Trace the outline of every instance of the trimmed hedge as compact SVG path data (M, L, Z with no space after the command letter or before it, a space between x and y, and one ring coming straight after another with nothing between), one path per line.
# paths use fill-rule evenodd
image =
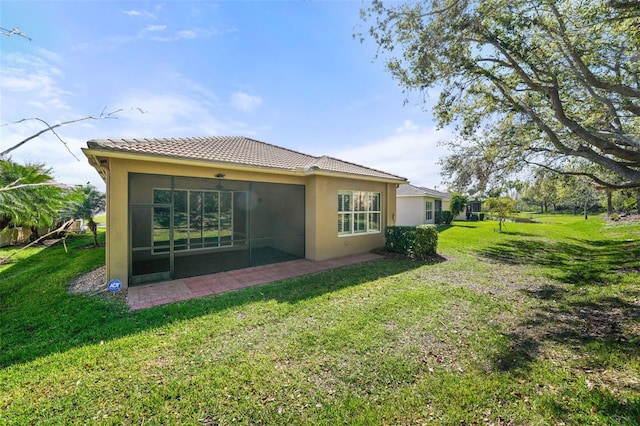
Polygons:
M399 253L420 258L435 254L437 249L438 235L436 225L420 225L416 227L412 226L390 226L385 229L385 249L389 252Z
M411 254L416 236L416 227L412 226L390 226L385 228L385 249L390 252L405 254Z
M424 257L436 254L436 252L438 241L438 233L435 225L419 225L416 230L416 235L414 247L414 254L418 257Z

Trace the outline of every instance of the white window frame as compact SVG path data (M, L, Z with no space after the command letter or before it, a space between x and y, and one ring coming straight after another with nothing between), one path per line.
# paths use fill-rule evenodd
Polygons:
M177 251L181 252L186 252L215 249L221 249L230 247L235 245L234 236L234 199L239 195L247 196L245 192L231 191L191 189L174 189L174 192L184 192L186 197L186 231L186 240ZM205 193L218 193L218 231L221 227L221 209L220 198L222 193L226 192L230 193L231 199L231 230L230 241L227 241L223 244L219 234L217 243L203 243L205 242L195 243L191 243L191 225L190 221L191 217L190 213L191 209L191 192L204 194ZM152 236L152 254L167 254L166 246L157 246ZM155 191L171 191L171 188L152 188L152 199L155 199ZM153 235L153 220L151 220L151 232ZM203 225L201 225L201 236L203 231Z
M373 191L338 190L338 237L364 235L382 232L382 193Z
M433 221L434 204L433 200L426 200L425 203L425 220L428 221Z

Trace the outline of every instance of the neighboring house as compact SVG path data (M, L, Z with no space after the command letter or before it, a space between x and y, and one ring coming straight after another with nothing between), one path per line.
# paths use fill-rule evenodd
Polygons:
M22 227L11 227L3 229L0 233L0 247L10 246L28 243L32 234L31 228L27 226ZM38 234L41 236L51 231L51 228L44 226L38 227Z
M468 219L469 218L473 215L477 216L478 213L482 212L482 202L478 200L472 200L467 203L466 210L466 214Z
M204 138L107 140L90 140L83 152L105 181L107 197L107 229L106 252L107 280L118 279L124 286L212 273L303 258L317 261L365 252L384 245L384 227L396 224L396 186L406 182L405 178L325 156L316 157L243 137L208 137Z
M424 187L420 187L409 184L401 184L397 190L397 199L396 203L397 215L397 224L401 226L415 226L423 224L435 224L440 223L442 211L446 211L450 209L450 204L451 194ZM463 212L453 219L459 220L465 220L467 215Z
M23 228L21 227L19 228L6 228L0 231L0 247L3 247L13 245L27 241L29 236L31 232L28 227Z

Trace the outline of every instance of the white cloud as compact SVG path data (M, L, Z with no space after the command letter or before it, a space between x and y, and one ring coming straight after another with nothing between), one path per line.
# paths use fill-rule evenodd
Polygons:
M436 187L443 190L440 174L440 167L437 163L439 159L447 155L446 148L437 145L439 141L451 139L453 135L445 130L438 130L434 127L423 127L418 125L410 120L406 120L394 133L381 139L367 142L357 147L336 150L328 154L340 159L380 170L407 178L411 183L419 186Z
M121 12L131 17L141 17L149 19L154 19L155 15L152 13L148 11L144 10L137 10L134 9L130 10Z
M144 34L144 33L153 32L163 31L167 29L167 26L165 25L148 25L143 29L141 33Z
M86 146L86 140L72 135L83 133L78 131L81 126L68 125L57 128L59 134L73 155L67 149L62 142L49 132L27 142L22 146L13 151L8 155L12 160L22 164L29 163L43 163L52 169L52 173L58 182L74 185L90 182L100 189L104 191L104 183L95 170L89 164L79 148ZM0 149L2 151L46 128L43 123L33 121L2 127L2 142ZM51 126L57 123L52 121Z
M109 111L121 109L112 119L87 120L63 126L56 129L73 155L66 149L62 142L49 132L31 140L9 154L12 159L20 163L34 162L43 163L52 168L57 181L67 184L82 184L89 182L104 191L104 184L95 170L89 164L81 149L86 147L86 142L91 139L120 138L153 138L203 136L231 134L250 134L247 124L236 122L230 123L218 118L203 99L195 99L186 95L145 93L137 93L121 99L116 105L110 106ZM35 121L29 121L0 128L0 152L8 148L45 128L45 124ZM78 114L75 118L84 117ZM54 125L57 121L48 123Z
M230 102L233 107L239 110L248 112L254 110L259 107L262 103L262 99L257 96L252 96L248 94L241 92L235 92L230 97Z
M202 28L190 28L178 30L172 30L166 25L148 25L138 31L135 35L117 35L109 37L108 40L113 43L126 43L135 41L144 40L159 42L170 42L182 40L208 38L221 33L217 29L213 28L204 29ZM78 44L72 47L76 50L86 49L88 45Z
M155 93L135 93L120 101L120 104L134 109L124 117L124 126L118 126L115 137L119 138L142 137L174 137L199 136L224 133L227 127L215 117L205 102L188 96L172 93L159 94ZM138 114L137 108L142 109L146 113Z
M3 94L3 100L1 108L3 121L14 121L25 116L33 116L33 109L49 112L55 110L68 110L66 99L71 92L62 88L61 82L64 78L64 74L56 65L63 60L59 55L39 48L35 54L11 53L2 55L2 79L0 79L0 90Z
M198 37L196 31L190 30L182 30L184 31L180 31L177 33L177 37L181 39L190 39Z

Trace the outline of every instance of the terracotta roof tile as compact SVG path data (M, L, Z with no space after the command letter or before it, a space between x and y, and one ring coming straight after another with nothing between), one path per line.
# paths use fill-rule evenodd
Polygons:
M252 139L238 136L225 136L221 137L164 138L160 139L122 139L116 140L108 139L87 141L89 149L114 152L123 152L135 154L228 163L238 165L310 172L318 170L322 171L406 181L405 178L377 170L325 156L319 157L312 156Z

